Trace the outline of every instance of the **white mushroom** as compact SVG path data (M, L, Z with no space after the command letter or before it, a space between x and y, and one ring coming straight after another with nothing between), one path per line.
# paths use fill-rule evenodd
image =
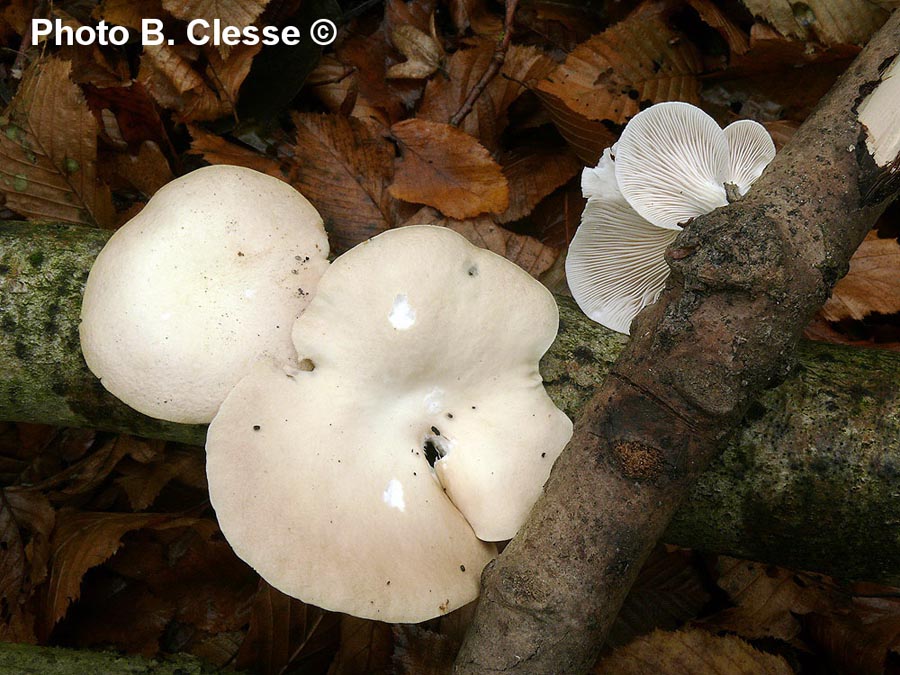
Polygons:
M249 169L220 165L199 169L160 188L141 212L113 234L93 265L85 289L80 330L82 350L89 367L111 393L144 414L176 422L209 423L228 392L261 354L287 362L293 357L290 329L309 301L327 264L328 244L319 214L301 194L280 180Z
M553 463L571 436L572 422L553 405L543 388L537 362L555 338L559 316L552 295L519 267L442 227L414 226L387 231L338 258L322 278L316 296L293 329L297 354L314 369L287 373L277 364L261 364L228 395L210 428L207 443L207 468L211 499L223 532L235 551L277 589L322 607L391 622L418 622L450 611L477 597L480 572L496 550L482 541L512 538L539 495Z
M663 255L686 221L742 197L774 157L775 147L767 131L755 121L743 120L729 125L724 131L702 110L686 103L659 103L638 114L627 124L617 144L604 152L596 168L585 168L581 185L587 201L580 227L572 240L566 261L567 282L578 305L591 318L616 331L628 333L631 322L641 309L657 300L669 273Z

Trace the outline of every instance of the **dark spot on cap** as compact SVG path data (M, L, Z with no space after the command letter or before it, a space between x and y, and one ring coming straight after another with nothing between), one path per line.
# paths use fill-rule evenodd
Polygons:
M466 569L464 565L460 565L460 570L465 573Z
M261 428L261 426L259 425L253 425L253 430L255 431L259 431Z
M432 425L431 430L435 435L441 435L441 432L434 426L433 427Z

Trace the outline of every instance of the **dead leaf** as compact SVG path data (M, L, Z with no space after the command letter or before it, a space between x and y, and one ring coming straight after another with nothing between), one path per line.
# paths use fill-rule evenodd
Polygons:
M113 167L116 176L123 179L140 192L147 198L151 197L162 186L174 179L172 172L167 159L157 144L152 141L145 141L141 146L137 155L132 155L126 152L118 153L114 156Z
M648 636L638 638L628 645L615 650L611 655L601 660L594 671L595 675L646 675L650 673L664 673L672 675L792 675L793 671L783 657L762 652L735 636L715 636L701 629L689 629L675 632L656 631Z
M331 112L373 122L384 127L389 127L389 121L385 113L370 102L359 91L356 70L345 65L329 54L321 56L317 66L307 79L306 86Z
M315 205L325 221L333 251L338 254L394 225L396 221L396 206L387 189L393 175L394 148L371 124L334 115L297 114L293 117L297 130L293 145L280 151L291 158L289 181Z
M380 673L386 674L390 672L391 657L393 650L393 643L391 625L387 623L345 615L340 618L340 646L327 675L372 675Z
M162 107L176 112L180 121L199 121L214 120L233 113L239 88L248 74L254 57L261 50L261 45L241 45L230 49L227 58L223 58L217 49L207 49L205 53L208 60L204 79L194 67L199 55L195 48L188 46L149 45L144 47L137 80L146 87L153 97Z
M253 169L284 180L284 175L277 160L240 145L229 142L219 135L208 133L200 127L189 125L188 129L193 139L190 152L201 155L209 164L231 164Z
M537 48L517 45L512 45L507 54L502 70L490 83L475 103L472 110L459 127L481 141L484 146L492 150L499 146L500 135L507 126L506 113L512 104L526 89L527 84L543 77L553 68L553 61ZM426 87L417 118L446 124L465 101L473 87L477 84L490 64L495 48L494 42L487 40L475 40L474 46L458 50L448 59L446 76L440 75L431 79Z
M401 25L394 30L391 36L391 41L407 60L402 63L392 65L387 69L386 77L393 78L425 79L434 73L441 65L443 58L443 51L439 43L434 37L411 25Z
M236 669L252 668L253 672L263 675L277 675L291 667L296 669L305 664L310 672L315 672L313 664L323 662L327 665L338 643L340 619L339 615L305 604L278 591L261 580L253 606L249 630L238 653L235 664Z
M638 636L646 634L656 629L671 630L679 627L688 620L696 617L710 598L704 587L700 573L692 561L692 552L681 549L670 550L661 545L655 549L642 568L611 628L607 641L610 646L615 647L625 645Z
M900 657L900 600L894 588L895 597L854 597L850 612L832 615L814 613L804 617L804 625L808 630L813 641L825 649L843 673L885 673L890 652Z
M433 206L452 218L465 219L484 213L500 213L508 207L509 201L508 183L499 166L481 144L471 136L451 126L417 119L411 119L395 124L390 131L402 147L402 157L398 164L393 182L389 189L391 196L408 202Z
M183 450L167 452L163 461L146 464L134 463L121 465L118 470L119 476L115 479L116 483L122 487L128 497L129 502L133 510L140 511L148 508L156 499L164 487L171 481L186 471L196 473L196 465L204 463L197 453Z
M773 26L780 34L802 41L817 40L825 44L865 44L869 38L886 20L889 12L872 3L855 0L809 0L804 3L792 3L787 0L741 0L751 13Z
M537 277L551 267L559 254L558 250L543 244L531 237L510 232L492 221L490 217L480 217L464 220L458 220L445 217L430 207L424 207L406 221L402 225L430 224L446 227L459 233L472 243L504 257L518 265L533 276Z
M55 513L48 500L38 491L12 487L0 491L0 596L0 640L15 642L37 642L34 612L28 605L34 587L42 581L46 572L46 548L55 519Z
M220 19L222 25L243 28L254 23L264 10L270 0L162 0L163 7L175 17L187 21L200 18L205 20L212 26L215 19Z
M858 325L863 322L850 322L846 321L833 325L817 314L803 331L803 337L809 340L859 347L881 349L900 352L900 329L888 327L881 335L876 334L868 327L862 326L865 330L860 331L852 330L846 330L848 323Z
M748 35L730 19L726 13L711 0L688 0L690 6L694 8L705 23L718 31L727 43L732 54L740 55L746 53L750 48Z
M122 25L140 32L142 26L142 20L146 18L163 16L163 8L160 0L103 0L93 11L92 16L97 19L102 19L111 24Z
M97 178L96 170L98 126L79 89L70 79L71 64L53 57L36 61L26 72L21 86L0 123L0 191L6 198L6 206L26 216L82 224L109 225L114 219L110 192Z
M749 640L770 637L789 642L797 636L801 628L798 617L813 612L826 612L831 610L840 599L835 585L829 578L727 557L718 556L719 575L718 583L736 606L722 611L706 621L715 628L734 632Z
M570 152L546 145L530 144L515 149L502 155L500 159L503 173L509 182L510 196L509 208L497 216L497 221L502 224L513 222L528 216L543 199L577 175L583 167L580 161Z
M622 125L647 105L663 101L679 100L699 104L700 85L696 75L701 72L702 66L697 50L687 39L667 24L664 5L649 2L642 5L624 20L580 45L551 74L537 84L537 91L554 97L579 116L596 122L607 120Z
M52 562L50 577L46 591L40 631L42 639L46 639L57 622L65 615L69 605L79 597L82 578L88 570L108 559L119 548L121 537L129 531L170 520L171 516L156 514L129 514L86 512L65 509L58 512L57 525L51 540Z
M848 274L836 284L831 296L822 309L822 315L826 320L834 322L849 319L861 320L873 313L891 314L900 311L900 242L895 238L879 238L878 233L872 230L867 236L852 257Z

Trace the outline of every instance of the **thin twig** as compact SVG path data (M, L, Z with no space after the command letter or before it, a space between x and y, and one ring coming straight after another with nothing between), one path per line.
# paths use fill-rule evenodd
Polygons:
M514 28L514 17L518 4L518 0L505 0L505 13L503 33L494 52L491 62L483 75L476 85L472 88L467 97L455 114L449 120L450 125L458 127L473 109L475 104L490 82L495 78L502 68L510 45Z

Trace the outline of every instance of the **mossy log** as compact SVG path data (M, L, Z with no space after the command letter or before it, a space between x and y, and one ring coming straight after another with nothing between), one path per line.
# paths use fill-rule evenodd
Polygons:
M758 401L724 454L705 473L667 531L667 542L851 578L900 584L900 386L900 354L804 342L793 375ZM78 326L82 288L91 265L110 233L104 231L56 224L0 222L0 420L88 427L202 445L206 428L166 423L138 414L107 393L85 365L79 349ZM588 321L568 298L560 298L560 334L541 364L550 396L574 419L623 347L627 339Z
M204 675L219 672L215 668L189 655L180 655L163 659L148 659L137 656L124 656L111 652L65 649L54 647L42 647L26 644L0 643L0 675L81 675L89 673L108 675Z

